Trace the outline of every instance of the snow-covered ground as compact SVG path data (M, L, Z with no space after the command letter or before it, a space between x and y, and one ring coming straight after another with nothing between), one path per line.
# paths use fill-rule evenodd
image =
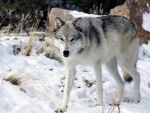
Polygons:
M143 16L143 22L142 26L146 31L150 32L150 13L146 12L144 12L142 18ZM150 7L148 3L147 6L150 12Z
M49 59L42 54L38 55L34 54L28 57L20 54L16 55L13 54L13 49L12 45L16 44L20 45L28 42L29 37L20 37L18 36L16 41L16 36L5 36L1 37L0 48L0 113L53 113L55 109L57 109L60 105L62 100L64 84L65 80L60 80L65 74L65 66L57 61ZM117 90L116 84L112 77L108 73L103 66L103 79L104 83L103 87L104 91L104 106L102 107L98 106L94 107L96 95L95 88L95 83L90 88L86 81L95 82L95 78L93 69L91 67L87 67L77 66L77 72L76 79L74 83L74 86L71 93L68 108L66 113L118 113L118 108L109 106L109 101L115 98L116 94L116 88ZM121 103L120 108L121 113L150 113L150 89L148 86L148 82L150 82L150 41L148 45L144 44L139 47L139 52L137 64L137 69L141 76L141 90L140 88L141 96L141 100L139 104L134 104L132 99L133 83L129 84L126 84L124 95ZM20 85L14 85L4 79L8 78L9 76L20 77L20 81L21 81ZM38 40L33 47L35 48L41 44ZM119 67L120 74L122 75L122 71Z

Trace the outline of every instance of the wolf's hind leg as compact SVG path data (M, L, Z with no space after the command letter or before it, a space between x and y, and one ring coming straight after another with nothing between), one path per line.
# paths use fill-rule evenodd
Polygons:
M114 78L116 82L118 87L116 96L115 100L111 103L109 104L115 104L113 105L120 104L121 100L123 96L125 84L121 77L120 76L118 70L116 58L115 57L113 58L108 62L105 64L106 68L110 75Z
M132 39L132 41L125 50L120 52L120 53L117 57L117 61L121 68L125 71L130 74L133 79L134 85L133 95L134 103L138 103L140 100L140 75L138 71L136 69L136 63L137 59L135 58L137 58L139 43L139 38L137 37L136 39L135 37L133 41ZM132 36L129 37L133 38Z
M141 99L140 94L140 76L139 72L137 72L136 68L132 65L127 65L124 67L124 71L125 69L127 73L128 72L132 77L134 82L134 86L133 95L134 103L136 104L140 102L140 97Z

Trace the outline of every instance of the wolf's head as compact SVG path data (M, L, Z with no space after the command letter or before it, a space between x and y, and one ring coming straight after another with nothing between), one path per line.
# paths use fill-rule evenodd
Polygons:
M60 50L61 54L61 56L68 57L79 52L83 47L84 46L83 41L85 40L84 37L83 33L82 32L81 25L80 25L82 20L83 19L79 18L73 21L67 21L65 22L61 20L61 19L57 17L55 20L53 36L54 40L54 45Z

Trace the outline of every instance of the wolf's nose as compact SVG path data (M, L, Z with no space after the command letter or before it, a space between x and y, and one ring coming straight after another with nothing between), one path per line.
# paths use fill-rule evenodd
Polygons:
M69 51L68 50L64 50L63 53L64 57L68 57L69 55Z

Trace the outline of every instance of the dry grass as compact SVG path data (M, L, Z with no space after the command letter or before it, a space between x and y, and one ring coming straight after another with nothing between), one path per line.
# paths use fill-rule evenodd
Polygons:
M115 101L117 97L118 97L120 92L118 93L116 92L115 96L110 99L109 100L108 95L106 95L107 99L110 104L109 103L110 107L108 111L106 112L108 113L113 113L113 112L117 106L118 112L119 113L120 113L120 104L116 104Z
M9 34L10 32L11 26L4 26L6 27L2 27L0 30L0 34Z
M85 80L86 86L90 87L94 85L96 83L93 81Z
M150 80L148 83L148 87L150 88Z
M41 45L37 50L36 54L39 54L43 52L45 50L42 50L48 46L46 42L42 42L44 43L42 44Z
M14 74L8 77L3 79L4 80L10 82L11 84L19 86L20 90L26 93L26 88L25 90L24 86L28 86L28 85L33 87L42 86L40 82L38 82L38 80L30 76L25 76L22 74Z
M60 62L62 62L61 58L59 57L57 53L58 53L58 52L52 43L51 45L50 43L49 47L50 49L49 50L46 54L47 58L49 55L50 58L56 60Z
M26 55L24 56L28 56L32 55L32 50L38 55L42 53L44 53L45 56L51 59L58 60L56 61L62 62L61 58L59 57L57 53L58 53L58 52L52 43L52 40L51 38L50 38L46 36L50 36L49 35L47 32L46 35L42 33L40 34L39 32L38 34L33 32L33 33L28 34L29 36L29 40L27 44L22 42L22 44L18 45L13 45L12 48L13 46L13 51L14 55L16 55L20 53L21 54ZM42 44L38 47L36 48L32 48L33 46L33 44L35 44L37 40L41 41ZM50 40L51 40L51 41L47 41L48 40ZM45 38L48 39L46 40L45 39ZM15 34L14 36L16 36ZM14 40L16 40L15 38Z
M36 54L39 54L45 52L45 56L51 59L58 60L56 61L62 62L61 58L59 57L57 53L58 53L58 52L52 43L52 41L48 43L49 42L43 41L43 43L41 45L37 50Z
M16 85L20 86L20 85L22 81L23 77L16 74L10 76L9 77L4 79L4 80L8 81L14 85Z
M30 54L30 50L31 52L32 45L34 38L34 34L29 36L31 37L30 38L26 48L25 47L25 51L24 55L29 56Z
M33 47L32 49L34 42L38 39L42 42L41 46L35 50L34 49L34 53L36 51L37 56L38 55L42 53L44 53L46 57L50 58L51 59L58 60L56 61L62 62L62 61L58 55L57 56L57 51L53 45L52 43L48 42L47 43L44 39L45 37L49 37L51 40L52 34L50 33L46 33L48 32L43 33L42 31L41 34L38 30L38 32L34 32L37 31L37 23L33 25L28 33L26 33L25 32L24 26L29 22L29 14L26 15L22 14L22 18L20 19L20 23L18 23L18 28L17 26L15 30L14 28L12 32L10 26L7 26L0 29L0 38L2 38L4 36L29 36L29 40L27 44L23 44L23 43L21 44L19 49L20 49L18 52L18 45L11 46L13 47L13 52L15 55L20 54L18 53L25 55L25 56L29 56L33 53L32 52ZM45 24L47 28L50 32L50 24L48 20L46 23L45 21ZM9 14L14 10L12 10L7 14ZM24 32L25 34L21 34ZM0 24L2 24L1 22Z
M98 11L98 6L95 5L94 4L92 9L90 9L90 13L92 14L99 15L105 15L104 12L102 5L103 4L100 4L99 9ZM106 12L106 14L107 14L107 13Z
M19 86L21 91L24 91L22 92L26 93L26 90L23 88L21 86L22 82L26 79L22 76L20 76L16 74L10 76L7 78L2 79L11 83L11 84Z

